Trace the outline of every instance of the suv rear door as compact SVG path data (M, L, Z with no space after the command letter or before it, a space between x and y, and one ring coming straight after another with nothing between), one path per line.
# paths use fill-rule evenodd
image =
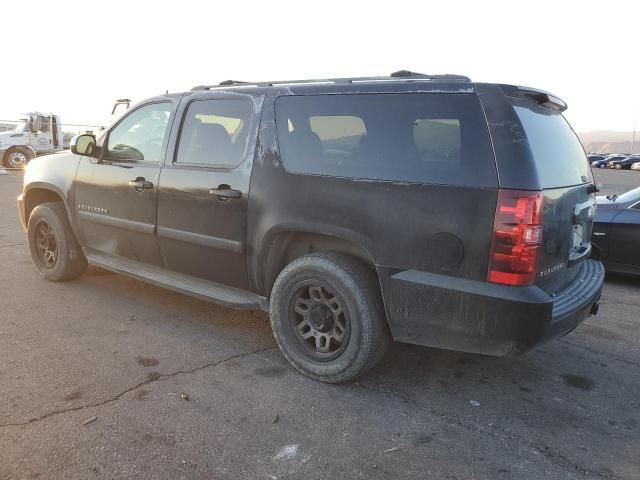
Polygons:
M79 230L85 246L96 252L119 256L153 265L161 265L155 234L157 188L162 159L165 151L173 112L178 100L172 97L161 97L139 106L130 111L116 124L109 131L102 141L101 155L99 159L82 157L76 176L75 193Z
M170 151L161 174L157 216L158 225L157 229L159 248L166 268L173 271L243 289L248 289L246 254L247 207L251 169L258 123L259 100L249 95L231 93L202 91L186 95L183 99L179 110L180 127L172 139Z
M504 85L478 85L492 135L501 189L541 191L543 196L542 209L542 244L539 252L537 273L535 283L548 293L553 294L562 289L574 279L580 270L581 261L589 257L590 249L590 239L595 209L593 179L586 155L577 137L562 115L565 106L563 102L543 92Z

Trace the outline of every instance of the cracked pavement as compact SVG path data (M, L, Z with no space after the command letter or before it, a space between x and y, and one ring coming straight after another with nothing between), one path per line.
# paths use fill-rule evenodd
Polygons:
M276 349L264 313L233 311L94 268L76 282L53 284L40 279L31 263L14 204L22 182L18 173L0 177L0 479L46 478L299 479L371 478L498 479L636 479L640 477L640 279L608 277L599 316L589 318L576 332L515 359L495 358L396 344L375 370L352 385L324 385L305 378L290 368ZM628 172L604 172L603 184L613 186L630 177Z

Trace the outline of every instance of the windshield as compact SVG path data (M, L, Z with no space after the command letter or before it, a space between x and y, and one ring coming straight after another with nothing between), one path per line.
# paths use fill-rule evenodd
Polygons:
M628 191L620 195L613 197L612 199L619 203L624 203L636 201L640 199L640 187L636 188Z
M577 185L592 181L591 171L583 148L578 138L565 119L560 113L540 106L532 102L519 100L513 100L515 110L524 128L533 155L538 168L538 174L543 188L553 188Z

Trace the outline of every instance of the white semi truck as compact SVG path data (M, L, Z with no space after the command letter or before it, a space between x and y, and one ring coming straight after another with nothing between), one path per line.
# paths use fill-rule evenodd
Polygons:
M15 126L8 130L9 124L4 123L0 124L0 169L3 165L8 168L22 168L32 159L37 156L57 152L64 149L68 149L74 134L63 132L59 116L50 113L32 112L27 114L23 114ZM131 99L123 98L115 101L108 124L121 113L123 106L125 111L130 107ZM94 129L99 132L105 126L75 125L75 127L90 127L85 133L93 133Z
M68 147L71 136L62 132L62 126L59 115L36 112L22 115L14 129L9 131L0 132L0 161L6 168L22 168L33 158L38 155L53 153Z

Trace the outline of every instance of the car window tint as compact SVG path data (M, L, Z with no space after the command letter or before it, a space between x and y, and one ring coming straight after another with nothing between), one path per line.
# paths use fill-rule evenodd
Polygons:
M366 179L441 184L481 186L496 186L497 182L494 160L488 137L488 131L477 97L469 94L414 93L408 94L347 94L292 96L280 96L276 102L276 118L279 146L285 168L290 172Z
M183 122L176 159L176 163L206 165L224 167L235 167L241 163L247 150L252 112L252 102L247 99L211 99L194 101L189 105Z
M367 134L366 128L361 118L353 116L338 115L334 116L313 116L309 118L309 122L311 130L319 139L325 156L335 161L339 161L341 157L347 157L352 155L357 148L362 137ZM294 132L293 125L289 132Z
M592 181L591 172L584 150L578 138L561 113L540 106L530 101L514 99L512 103L526 133L527 139L537 166L542 188L552 188L576 185Z
M172 106L171 102L163 102L146 105L131 112L109 132L105 159L153 162L159 162Z
M444 162L448 164L459 164L461 148L460 123L458 119L430 119L417 119L414 124L413 133L415 144L421 159L425 162Z

